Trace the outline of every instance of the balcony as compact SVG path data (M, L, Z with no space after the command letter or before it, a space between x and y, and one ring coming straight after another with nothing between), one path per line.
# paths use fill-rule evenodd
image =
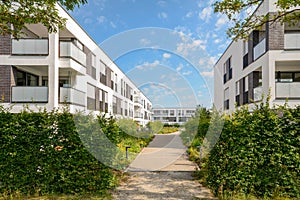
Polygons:
M300 49L300 33L285 33L284 36L284 49L288 50L299 49Z
M262 86L260 86L253 89L253 99L256 103L256 101L261 101L262 99L263 89L262 91Z
M68 41L60 41L60 57L65 58L70 58L76 61L81 64L81 65L86 66L86 54L74 44L72 42Z
M61 87L60 90L60 103L67 103L81 106L85 106L85 104L86 94L84 92L77 90L73 88L67 88Z
M266 39L264 39L256 45L253 50L253 59L255 60L257 59L266 52Z
M48 55L49 53L49 44L48 39L33 39L27 38L29 39L22 39L16 40L18 39L12 39L12 55Z
M276 98L283 99L290 98L294 99L292 98L300 99L300 82L292 82L290 83L276 83Z
M12 88L12 93L11 102L14 103L47 103L48 101L48 87L40 86L15 86L13 87Z

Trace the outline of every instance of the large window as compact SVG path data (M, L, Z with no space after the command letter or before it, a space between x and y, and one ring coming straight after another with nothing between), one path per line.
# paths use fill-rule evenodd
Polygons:
M16 78L17 78L16 83L17 86L38 86L39 81L39 77L35 75L25 72L21 71L17 71Z
M295 82L300 82L300 72L276 72L275 78L276 82L288 83Z

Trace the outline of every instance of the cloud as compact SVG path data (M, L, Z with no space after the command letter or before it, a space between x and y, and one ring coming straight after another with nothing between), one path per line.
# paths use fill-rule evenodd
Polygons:
M183 68L183 64L181 62L178 67L176 69L177 73L178 72Z
M112 28L117 28L116 24L111 21L110 24Z
M191 11L190 11L184 16L187 18L189 18L193 16L193 12Z
M165 7L167 3L165 2L167 1L161 1L163 0L159 1L158 0L157 5L161 7Z
M90 18L86 18L84 21L84 24L92 24L93 22L94 21Z
M204 71L200 73L203 77L207 77L212 78L214 74L213 70L211 71Z
M216 23L216 26L217 30L221 28L223 26L228 23L228 21L227 17L225 17L222 15L221 14Z
M163 58L168 59L171 57L171 54L167 53L164 53L163 56Z
M139 39L141 40L139 41L141 45L146 46L150 44L152 42L150 40L146 38L141 38L143 39Z
M97 16L97 21L99 24L103 24L106 20L106 17L104 16L99 16L98 18Z
M151 63L147 62L145 62L142 64L135 67L136 68L140 70L151 70L155 68L161 64L160 61L156 60L155 61Z
M192 51L205 50L206 50L206 46L205 43L207 43L203 40L201 40L197 39L197 40L188 41L184 41L180 43L177 44L177 48L176 51L182 55L185 56L189 55Z
M211 6L204 8L199 14L199 18L205 21L205 22L209 22L210 19L213 12L213 10Z
M163 19L169 18L168 17L167 13L163 12L159 13L158 14L158 18Z
M182 75L186 76L192 74L192 71L185 71L187 72L183 72Z

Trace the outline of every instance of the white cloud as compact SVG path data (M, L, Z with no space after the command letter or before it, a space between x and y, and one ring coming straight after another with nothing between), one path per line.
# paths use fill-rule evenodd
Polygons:
M163 12L159 13L158 14L158 18L162 19L166 19L168 17L167 13Z
M97 20L99 24L101 24L105 22L106 21L106 17L104 16L100 16L96 18L98 19Z
M221 40L220 39L216 39L215 38L214 43L217 44L221 43Z
M177 44L177 52L183 55L183 56L187 56L190 52L200 50L200 49L205 50L206 48L205 42L206 43L204 40L201 40L197 39L199 40L185 41Z
M186 76L192 74L192 71L185 71L187 72L183 72L182 75Z
M184 16L187 18L189 18L193 16L193 12L191 11L190 11Z
M228 21L227 17L225 17L222 15L221 14L216 23L216 25L217 31L219 29L227 23L228 23Z
M177 73L178 72L183 68L183 64L181 62L178 67L176 69Z
M158 0L157 5L161 7L165 7L166 5L166 1L161 1L163 0L159 1Z
M214 73L212 72L214 71L204 71L200 73L203 77L208 77L212 78Z
M210 19L213 12L213 10L211 6L204 8L199 14L199 18L205 21L205 22L209 22Z
M144 62L143 64L136 66L137 69L142 70L150 70L155 68L160 65L160 62L157 60L155 60L155 61L151 63L147 62Z
M90 18L86 18L84 21L84 24L92 24L93 22L94 21Z
M164 53L163 56L163 58L168 59L171 57L171 54L167 53Z
M150 44L152 42L150 40L146 38L141 38L143 39L139 39L141 40L139 41L141 45L146 46Z
M112 28L116 28L117 27L116 24L111 21L110 24Z
M166 78L166 74L165 76L164 74L160 76L160 79L165 79Z

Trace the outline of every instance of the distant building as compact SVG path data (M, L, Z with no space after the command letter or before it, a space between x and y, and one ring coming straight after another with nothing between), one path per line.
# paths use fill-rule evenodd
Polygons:
M191 117L195 115L196 109L196 107L184 108L177 108L173 107L175 108L153 108L153 120L156 121L160 121L163 123L172 125L173 124L177 124L181 125L188 121Z
M253 30L249 35L248 40L240 40L232 42L214 66L214 104L216 109L232 113L235 109L235 105L239 106L249 104L250 110L253 106L252 102L260 102L262 95L266 98L270 90L270 102L271 106L276 105L283 105L288 98L288 106L300 105L300 22L291 27L286 23L268 23L259 30ZM268 0L261 3L255 12L262 15L272 15L276 10L275 0ZM290 9L300 9L298 7Z
M45 108L49 110L62 107L65 104L69 104L70 112L83 111L87 113L92 112L96 114L105 113L118 117L123 117L135 120L142 125L147 124L151 119L151 113L152 105L150 101L106 54L75 20L61 6L57 5L60 16L67 19L65 27L57 32L49 34L46 28L41 24L28 24L23 31L27 34L18 40L9 35L0 36L0 91L1 105L8 107L13 105L12 112L21 112L25 103L31 110L38 110L38 108Z

